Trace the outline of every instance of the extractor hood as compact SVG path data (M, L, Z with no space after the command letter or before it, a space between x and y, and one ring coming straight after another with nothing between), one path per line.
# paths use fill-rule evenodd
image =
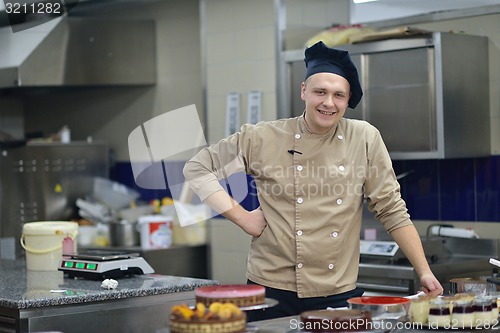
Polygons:
M27 87L124 85L151 85L156 83L155 21L137 20L122 20L86 18L77 18L62 16L32 28L16 32L9 27L0 27L0 88Z

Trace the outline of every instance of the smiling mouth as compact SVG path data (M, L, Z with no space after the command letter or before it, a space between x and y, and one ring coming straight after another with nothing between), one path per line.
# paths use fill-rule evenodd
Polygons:
M318 112L324 115L333 115L336 113L334 112L329 112L325 111L317 110Z

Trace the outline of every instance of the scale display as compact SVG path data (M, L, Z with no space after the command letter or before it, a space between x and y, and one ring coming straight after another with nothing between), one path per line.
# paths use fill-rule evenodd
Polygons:
M63 272L72 278L100 279L119 278L135 275L149 274L154 273L153 268L137 253L130 253L96 250L90 250L83 253L67 256L62 258L59 263L58 270Z
M396 254L399 249L399 247L397 243L393 241L372 241L360 240L360 253L367 255L374 255L381 256L392 257Z

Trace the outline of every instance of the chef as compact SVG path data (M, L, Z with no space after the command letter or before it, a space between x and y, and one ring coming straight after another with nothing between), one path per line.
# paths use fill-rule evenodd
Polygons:
M184 174L191 187L203 201L252 236L247 266L248 282L266 286L266 296L278 300L279 304L264 311L252 311L249 315L251 321L299 314L307 310L346 306L349 298L362 295L363 290L356 287L360 246L360 234L363 201L366 197L368 207L402 249L417 272L424 292L436 295L441 294L443 289L428 265L419 236L411 221L392 167L392 163L379 131L367 122L343 118L348 107L354 109L363 95L356 68L347 52L330 48L319 42L305 50L306 77L301 86L301 97L305 104L305 111L298 117L243 125L240 131L202 150L185 165ZM256 210L248 211L231 198L218 181L236 172L244 172L253 176L260 205Z

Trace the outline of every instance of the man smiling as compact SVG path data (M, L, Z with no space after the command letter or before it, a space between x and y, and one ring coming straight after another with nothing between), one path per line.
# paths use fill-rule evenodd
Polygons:
M326 133L342 119L346 111L350 95L349 86L349 82L343 77L339 75L334 75L327 73L318 73L308 78L302 85L301 97L305 102L305 112L304 117L307 128L311 133L320 134Z
M280 301L277 306L261 311L249 312L250 321L298 314L307 310L346 306L349 298L362 295L363 290L356 287L360 246L360 233L363 202L366 198L370 210L400 246L419 275L422 288L426 293L441 294L443 289L431 271L426 259L419 236L410 219L386 148L378 130L367 122L343 118L347 108L355 108L363 95L356 68L350 58L348 52L329 48L320 42L305 50L306 76L301 86L301 96L305 103L305 111L300 117L243 125L240 131L201 151L186 164L184 172L187 181L202 200L253 237L248 259L247 272L248 282L266 286L266 296ZM221 186L217 180L237 172L243 172L254 176L260 207L250 212L235 202Z

